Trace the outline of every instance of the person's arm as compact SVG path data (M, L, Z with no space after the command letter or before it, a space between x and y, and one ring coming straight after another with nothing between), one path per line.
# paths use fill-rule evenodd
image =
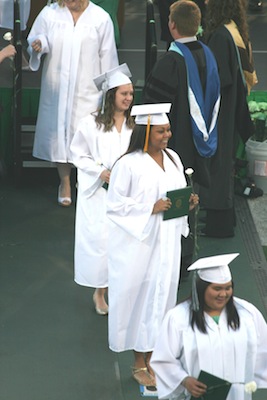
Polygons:
M204 394L206 390L206 386L195 378L191 376L186 365L186 360L184 342L184 335L186 335L187 329L190 329L186 322L188 318L188 307L182 304L169 311L164 320L158 336L151 360L151 366L156 374L158 393L159 399L178 397L184 394L189 394L199 397Z
M110 174L106 166L103 165L102 160L96 158L98 153L97 148L97 130L92 119L87 118L80 121L74 136L70 145L70 149L72 157L72 161L79 171L78 178L79 174L86 175L87 187L83 188L83 192L89 197L94 194L97 189L103 185L103 181L108 183Z
M146 173L142 174L140 163L142 165L142 157L132 159L132 155L127 155L119 159L112 168L107 198L107 216L110 219L123 230L138 240L144 240L148 237L153 226L153 221L158 215L152 216L157 189L155 181L153 177L154 170L147 167Z
M100 58L101 68L101 72L104 73L109 70L118 66L118 58L116 45L114 35L114 30L112 21L109 15L107 15L107 19L103 22L99 28L100 44L99 52Z
M3 48L0 52L0 63L5 59L9 57L13 57L16 53L16 50L14 46L10 44L10 45L7 46Z
M253 317L256 329L257 335L257 351L255 367L255 380L257 384L258 388L267 388L267 339L266 341L267 335L267 324L263 316L259 310L255 306L251 305L253 313Z
M28 52L30 56L29 65L32 71L36 71L39 69L41 62L41 56L49 52L50 51L49 46L47 35L49 28L49 19L51 18L50 13L51 11L48 6L44 8L37 17L33 24L32 28L27 39L29 45L28 48Z
M221 89L223 89L232 84L233 80L233 75L237 72L232 70L234 64L232 60L233 54L235 57L235 49L233 50L234 43L230 34L225 28L220 28L212 34L207 44L213 53L215 57L218 66L218 70L220 79Z

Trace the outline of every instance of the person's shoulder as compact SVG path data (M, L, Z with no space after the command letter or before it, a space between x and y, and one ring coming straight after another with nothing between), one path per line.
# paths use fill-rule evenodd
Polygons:
M165 68L165 66L169 66L175 64L183 62L183 57L178 53L174 51L170 50L168 51L167 51L162 55L159 57L155 64L156 67L160 67Z
M238 311L239 312L243 310L245 310L249 312L251 314L259 313L260 311L258 310L256 306L255 306L251 303L246 300L236 297L234 297L234 302L236 307Z
M178 153L173 150L174 149L167 148L166 150L175 161L182 166L182 162L180 157Z
M215 38L219 38L224 37L222 38L230 40L232 37L228 29L223 25L219 26L211 33L210 39Z
M179 53L173 50L168 50L162 57L162 59L175 61L179 60L183 60L184 57Z
M58 3L52 3L52 4L44 6L40 12L39 15L43 17L44 17L55 14L55 12L60 11L61 9L61 7L59 7Z
M44 7L44 9L48 10L48 12L55 12L60 11L58 12L66 11L68 7L64 6L63 7L58 4L58 2L54 2Z
M178 153L173 150L174 149L168 148L166 150L171 156L175 158L179 158L179 157Z
M90 123L94 122L95 123L96 114L95 113L91 113L85 116L86 117L81 118L81 121L88 123Z
M88 115L80 119L79 124L78 122L78 127L84 126L83 127L87 126L90 127L94 127L96 126L95 117L93 114L88 114Z
M131 175L132 173L136 172L138 166L139 168L141 163L140 164L139 152L135 151L135 152L123 154L122 156L118 158L113 167L114 170L118 172L119 170L122 174L126 174L126 173Z
M109 20L110 18L110 16L107 11L106 12L103 8L96 4L90 1L88 8L89 13L90 13L97 16L97 18L101 18L103 20Z
M217 62L214 60L216 60L214 55L212 51L207 44L204 43L199 40L197 42L199 46L199 48L202 48L208 58L208 62L215 61L213 62Z
M128 162L135 162L136 160L140 160L144 158L144 154L142 150L138 150L134 151L130 153L125 154L121 159L125 159L127 163Z
M143 151L139 150L133 152L124 154L118 161L120 162L118 163L124 167L128 166L127 167L130 169L136 170L136 167L141 165L143 158L144 160L144 155Z
M190 306L191 302L189 300L185 300L177 305L166 313L166 318L170 320L174 323L179 325L179 329L185 329L188 327L188 323L191 311L190 310Z
M55 2L45 6L41 11L39 15L40 15L45 19L49 20L53 20L58 18L62 18L65 14L65 17L67 12L68 12L66 5L65 7L60 6L57 2Z
M197 43L199 48L203 47L201 48L206 49L209 51L210 51L210 50L207 44L201 41L202 40L197 40L196 43Z

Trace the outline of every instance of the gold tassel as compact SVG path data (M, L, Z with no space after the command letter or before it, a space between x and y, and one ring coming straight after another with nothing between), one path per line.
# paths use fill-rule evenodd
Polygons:
M145 142L143 150L145 152L147 152L148 148L149 137L150 129L150 115L148 115L148 119L147 123L146 132Z

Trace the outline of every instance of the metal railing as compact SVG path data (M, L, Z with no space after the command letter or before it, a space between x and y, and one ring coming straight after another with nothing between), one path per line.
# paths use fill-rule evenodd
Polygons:
M146 36L145 59L145 79L147 78L155 63L157 59L157 43L155 23L154 14L154 9L153 0L147 0L146 13Z
M20 176L21 172L22 165L21 156L21 107L22 85L22 42L21 33L20 10L20 0L14 0L14 25L13 42L16 49L16 54L14 58L13 85L13 167L16 180Z

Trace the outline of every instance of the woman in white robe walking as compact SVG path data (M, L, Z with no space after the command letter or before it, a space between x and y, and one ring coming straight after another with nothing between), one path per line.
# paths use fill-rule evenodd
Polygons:
M141 385L155 385L155 380L149 363L159 329L166 312L176 304L180 269L181 247L181 235L187 236L188 232L187 216L163 221L163 212L171 207L171 200L165 197L167 191L186 187L186 181L182 165L178 155L170 149L166 150L171 133L170 125L166 112L169 112L170 104L133 106L132 115L137 115L128 152L117 161L112 170L107 201L107 214L111 221L109 244L109 344L111 350L118 352L134 350L133 378ZM198 202L197 196L192 196L191 201Z
M267 388L267 325L262 315L256 307L248 302L233 296L233 285L231 273L228 264L239 254L227 254L197 260L189 269L194 271L192 295L189 299L179 304L166 315L152 357L151 364L156 374L158 397L162 399L189 399L193 396L198 399L211 389L198 379L201 370L227 381L232 384L226 400L251 400L252 396L249 389ZM214 399L219 397L214 388Z
M110 171L114 163L127 149L134 124L133 119L130 115L131 106L133 101L133 86L130 79L131 74L126 64L122 65L96 78L95 83L99 90L105 90L101 109L96 113L90 114L80 122L70 147L74 164L77 168L78 174L78 190L76 210L75 233L75 282L84 286L96 288L93 296L96 312L101 315L106 315L108 311L108 306L105 299L106 288L108 287L108 271L107 250L108 222L106 216L106 198L107 190L103 186L109 183Z
M58 203L63 206L69 206L71 202L71 195L70 176L72 159L69 147L78 123L81 119L98 108L100 95L94 83L93 78L118 65L117 51L115 43L113 26L110 16L101 8L88 0L58 0L43 9L37 17L28 36L30 58L29 67L34 71L39 69L42 55L45 54L42 77L39 109L34 142L33 155L38 158L56 163L60 179L60 186L58 192Z

